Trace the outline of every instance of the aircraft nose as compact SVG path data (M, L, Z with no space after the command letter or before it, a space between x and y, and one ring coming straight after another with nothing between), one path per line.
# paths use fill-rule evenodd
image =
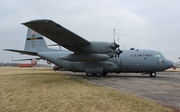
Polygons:
M167 69L173 67L174 67L174 63L172 61L168 60L166 60L166 65Z

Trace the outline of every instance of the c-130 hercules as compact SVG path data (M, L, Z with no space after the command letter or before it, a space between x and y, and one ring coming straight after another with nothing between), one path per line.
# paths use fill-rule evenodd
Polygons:
M148 73L152 77L156 77L156 72L165 70L174 66L173 62L167 59L160 53L156 51L150 50L136 50L132 49L123 51L119 49L119 45L114 42L94 42L96 41L91 42L79 36L60 25L50 20L45 19L41 20L35 20L27 22L22 24L28 27L27 37L26 39L25 46L24 50L4 49L8 51L17 52L23 54L38 56L49 61L62 68L68 71L79 72L84 72L88 75L98 75L105 76L109 73ZM58 44L64 47L69 50L64 50L48 48L43 37L44 36L48 38Z

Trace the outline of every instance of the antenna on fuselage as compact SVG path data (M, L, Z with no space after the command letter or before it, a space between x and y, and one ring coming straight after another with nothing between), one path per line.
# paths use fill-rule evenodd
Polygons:
M115 52L117 55L119 59L119 55L124 51L120 50L119 39L118 37L118 45L119 45L116 50Z

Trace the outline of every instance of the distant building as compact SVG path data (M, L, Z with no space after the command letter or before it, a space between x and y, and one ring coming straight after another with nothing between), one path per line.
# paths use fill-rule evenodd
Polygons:
M175 62L174 65L178 68L180 68L180 62Z

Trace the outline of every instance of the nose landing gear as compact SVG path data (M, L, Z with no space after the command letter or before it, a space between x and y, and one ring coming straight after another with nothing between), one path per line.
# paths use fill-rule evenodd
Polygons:
M150 77L156 77L156 72L150 72Z

